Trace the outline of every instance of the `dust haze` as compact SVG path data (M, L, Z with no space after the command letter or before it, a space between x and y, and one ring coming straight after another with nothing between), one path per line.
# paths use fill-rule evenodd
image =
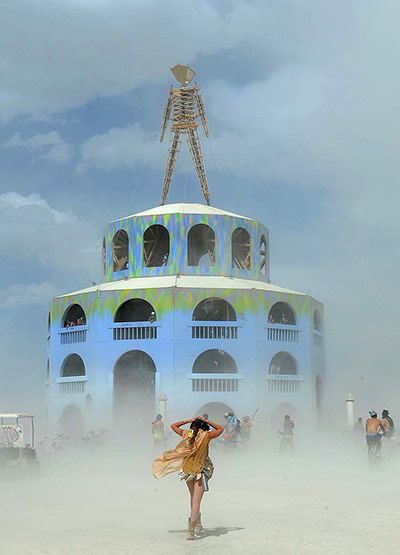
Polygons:
M345 433L333 428L314 433L306 421L296 426L294 449L280 452L279 422L270 422L260 410L254 421L251 440L245 447L227 450L221 439L212 440L210 451L216 470L210 484L210 491L204 494L201 511L205 532L203 538L190 543L186 540L189 499L186 485L173 474L157 481L151 475L151 464L154 454L149 423L141 421L133 434L117 437L106 433L99 437L64 441L61 448L52 449L51 442L39 443L38 450L42 467L39 477L3 477L0 528L2 540L0 553L17 555L68 554L102 555L178 553L285 553L396 553L398 488L400 484L398 469L400 445L393 440L383 445L383 462L379 469L369 469L363 434ZM166 449L174 447L180 437L167 431Z

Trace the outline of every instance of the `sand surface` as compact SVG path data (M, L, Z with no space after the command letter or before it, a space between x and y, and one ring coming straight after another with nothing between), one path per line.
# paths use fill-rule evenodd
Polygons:
M273 439L264 451L259 452L249 449L241 453L226 453L220 449L213 452L216 471L202 505L203 523L206 529L204 537L194 542L187 542L188 493L185 484L179 482L175 474L156 481L151 475L151 448L139 454L132 451L119 452L114 447L67 456L57 464L51 460L43 460L41 477L1 482L2 496L0 507L0 555L45 555L78 554L95 555L235 553L256 554L337 554L400 553L399 509L400 505L400 451L386 449L381 469L370 472L363 444L339 438L331 445L320 440L317 446L297 441L296 454L278 454L278 440Z

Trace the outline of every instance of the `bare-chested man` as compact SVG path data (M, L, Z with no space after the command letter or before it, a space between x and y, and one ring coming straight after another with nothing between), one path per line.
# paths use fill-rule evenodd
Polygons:
M377 412L373 411L369 411L370 417L366 421L366 439L369 451L375 447L376 449L376 453L379 454L381 447L381 439L384 432L384 428L382 423L377 417Z
M385 409L382 412L382 420L381 420L384 433L386 438L389 439L393 436L394 428L394 424L392 419L389 415L389 411Z

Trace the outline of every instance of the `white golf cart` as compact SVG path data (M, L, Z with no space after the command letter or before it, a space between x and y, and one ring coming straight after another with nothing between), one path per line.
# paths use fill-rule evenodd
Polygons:
M40 465L37 460L36 451L34 447L34 416L29 414L19 413L13 414L0 414L0 476L5 473L7 474L16 471L24 473L33 474L37 473L40 469Z

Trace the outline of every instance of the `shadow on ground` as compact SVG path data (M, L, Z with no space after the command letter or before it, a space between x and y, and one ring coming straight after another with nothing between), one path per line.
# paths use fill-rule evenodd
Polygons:
M203 530L203 531L197 539L202 539L208 537L217 537L228 534L228 533L233 531L244 530L244 527L216 527L214 528L208 528ZM169 530L169 533L183 533L181 534L187 533L187 528L182 530Z

